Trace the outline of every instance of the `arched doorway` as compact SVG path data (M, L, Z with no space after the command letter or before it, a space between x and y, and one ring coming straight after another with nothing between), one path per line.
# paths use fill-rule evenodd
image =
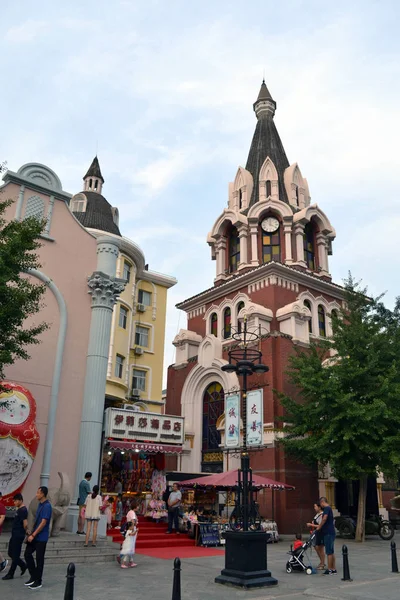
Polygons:
M219 446L221 442L219 431L217 429L217 422L219 418L224 412L224 391L222 385L217 382L212 382L206 389L203 396L203 409L202 414L203 418L202 437L202 472L216 473L223 472L223 453Z

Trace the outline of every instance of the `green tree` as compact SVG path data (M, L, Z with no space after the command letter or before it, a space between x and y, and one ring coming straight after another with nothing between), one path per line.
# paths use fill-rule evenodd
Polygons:
M26 348L31 345L40 343L39 336L47 328L47 324L42 322L32 322L32 317L40 312L45 285L35 283L25 275L31 269L38 269L40 265L36 251L40 246L40 237L45 225L44 221L31 218L20 221L14 220L7 222L5 218L5 212L13 202L9 200L0 200L0 382L5 378L4 370L6 366L14 363L17 358L26 360L30 358ZM7 405L7 400L3 399L3 405ZM25 322L27 318L31 318L29 323ZM0 168L0 173L4 167L4 163Z
M376 476L380 471L389 476L397 472L400 462L400 298L391 312L382 304L382 297L372 298L350 276L345 282L345 306L339 313L331 315L333 334L331 338L313 343L309 349L297 349L291 360L288 373L289 381L296 386L298 397L279 394L285 413L283 428L286 435L281 441L289 454L306 463L315 465L317 460L323 467L329 463L335 477L342 479L358 480L360 484L356 540L365 541L365 512L368 475Z

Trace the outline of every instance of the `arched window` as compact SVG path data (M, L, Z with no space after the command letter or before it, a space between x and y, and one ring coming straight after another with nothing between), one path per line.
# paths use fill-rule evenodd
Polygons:
M281 260L280 241L280 231L279 229L272 233L262 231L262 248L263 264L267 263L273 260L274 261L278 262Z
M95 181L94 188L97 192L98 186L98 180L96 179Z
M304 259L308 268L311 270L315 270L315 259L314 236L314 232L312 223L307 223L304 229Z
M245 304L243 301L242 301L237 304L236 309L237 327L238 333L241 333L242 331L242 323L239 319L238 317L241 310L244 308Z
M202 443L202 453L203 463L207 465L207 471L217 472L222 465L223 460L221 452L221 460L219 460L219 444L221 443L220 434L217 428L217 422L224 411L224 391L220 383L214 382L206 388L203 398L203 420Z
M232 228L229 239L229 268L230 272L234 272L237 270L240 259L240 241L238 232L236 228Z
M338 319L339 315L337 310L335 309L334 308L331 312L331 326L333 330L333 321Z
M93 185L92 179L90 179L89 182L89 189L92 189L92 185Z
M318 322L319 336L324 337L326 337L326 326L325 311L323 306L322 305L318 305Z
M239 191L239 210L243 209L242 208L243 202L243 196L241 188Z
M212 313L211 317L210 318L210 333L216 337L218 336L218 317L216 313Z
M266 196L267 198L272 195L271 194L272 189L271 186L271 182L272 181L268 180L266 182Z
M225 309L224 314L224 322L223 335L224 339L227 339L231 337L231 310L229 307Z
M312 315L312 309L311 304L309 300L304 300L304 305L307 309L308 308ZM308 325L309 333L312 333L312 317L311 318L308 322Z

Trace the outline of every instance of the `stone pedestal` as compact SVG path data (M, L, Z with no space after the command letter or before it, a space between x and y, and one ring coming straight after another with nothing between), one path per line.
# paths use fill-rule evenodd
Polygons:
M257 587L263 587L277 585L279 581L271 576L271 572L267 568L267 546L268 534L263 532L226 532L225 535L226 542L225 567L219 576L215 578L215 582L247 589Z

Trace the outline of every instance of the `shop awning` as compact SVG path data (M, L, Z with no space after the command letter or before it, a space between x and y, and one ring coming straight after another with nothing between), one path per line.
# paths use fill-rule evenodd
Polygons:
M222 490L235 488L238 484L238 470L233 470L227 472L209 475L209 476L197 478L180 482L181 487L194 488L201 487L199 488L213 487ZM261 489L267 488L279 490L295 490L294 486L290 485L267 478L261 476L253 473L252 475L253 485L254 488Z
M142 451L147 453L182 454L182 446L176 445L171 445L152 443L143 442L139 442L120 440L114 440L108 439L107 443L111 449L123 451L132 450Z

